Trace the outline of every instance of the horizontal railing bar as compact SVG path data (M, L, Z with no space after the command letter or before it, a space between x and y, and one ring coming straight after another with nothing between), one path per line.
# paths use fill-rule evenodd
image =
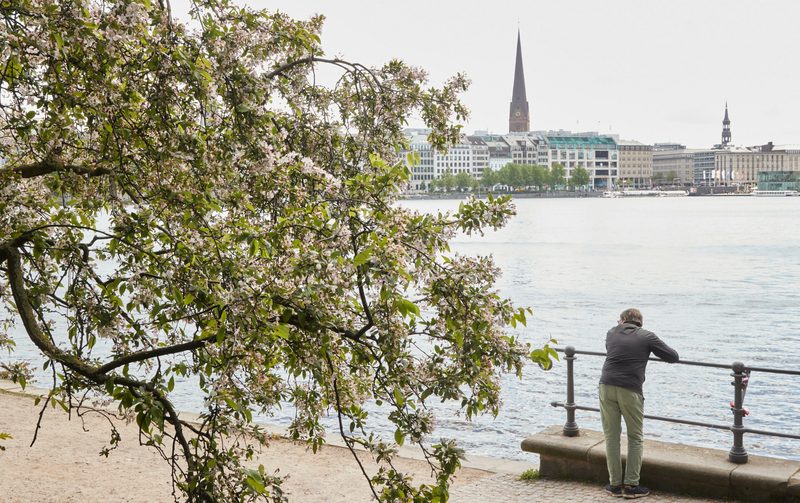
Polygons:
M711 423L706 423L698 421L685 420L645 414L643 417L649 419L696 426L719 429L728 430L732 429L730 425L722 425ZM746 428L740 431L754 434L794 439L800 439L800 435L795 435L791 434ZM577 410L583 410L587 411L600 412L599 408L576 405L573 407ZM566 408L564 402L552 402L550 406Z
M787 433L771 432L767 430L759 430L755 429L745 428L743 431L746 433L751 433L761 435L773 436L777 437L793 439L800 439L800 435L789 434Z
M785 369L774 369L770 368L745 366L745 370L760 372L800 376L800 371L797 371ZM725 369L730 370L732 366L731 364L724 364L704 362L684 360L680 360L674 364L677 364ZM575 350L576 354L605 357L608 354L601 352ZM652 357L647 360L653 361L664 362L661 359ZM562 348L553 348L558 352L564 353L566 351Z
M730 425L719 425L711 423L705 423L697 421L685 420L664 417L651 415L643 415L644 418L669 422L705 427L730 430ZM589 411L600 412L600 408L575 405L575 409ZM562 402L552 402L551 405L555 407L566 407Z
M745 366L745 370L750 370L750 371L770 373L790 375L800 375L800 371L796 371L785 369L774 369L758 367Z

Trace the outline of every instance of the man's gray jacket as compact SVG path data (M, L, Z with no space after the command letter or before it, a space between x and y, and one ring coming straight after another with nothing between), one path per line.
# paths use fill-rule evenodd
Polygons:
M653 333L634 324L626 322L618 325L608 331L606 338L606 346L607 356L602 371L600 384L612 385L632 390L642 394L642 386L645 379L645 369L651 352L664 361L675 364L679 359L679 354Z

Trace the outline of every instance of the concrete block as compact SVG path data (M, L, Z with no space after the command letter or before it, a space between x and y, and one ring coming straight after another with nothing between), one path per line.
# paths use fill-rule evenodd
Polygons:
M546 478L573 480L578 481L590 481L600 483L608 483L608 473L605 465L601 466L584 460L576 459L560 458L557 456L541 455L540 460L539 473Z
M605 466L600 467L588 461L587 454L593 447L603 442L603 434L590 430L581 430L577 437L567 437L563 435L562 426L552 426L530 437L524 439L521 446L523 451L536 453L540 454L539 472L542 476L552 478L564 478L578 480L589 480L601 482L608 478Z
M666 491L696 495L753 500L773 500L800 502L800 462L755 456L750 457L749 463L742 465L728 462L728 450L710 449L656 441L645 440L641 483L649 487ZM582 429L579 437L562 436L561 426L554 426L522 441L522 450L540 453L540 473L546 477L603 482L607 482L605 445L602 433ZM626 458L627 444L623 436L621 448L624 463Z
M787 487L787 495L796 499L800 501L800 471L798 471L788 480Z
M549 456L551 455L579 460L586 460L588 451L593 447L605 440L601 433L590 430L581 430L578 436L574 437L567 437L563 435L562 427L558 426L551 426L534 435L523 440L521 446L522 450L528 452L535 452L543 456Z
M750 499L788 498L790 496L789 489L790 484L799 485L800 481L795 477L800 469L800 462L796 462L773 458L750 455L746 464L736 465L731 474L732 496ZM791 491L795 491L795 496L800 496L800 488L793 487Z
M659 489L715 497L725 497L731 492L730 473L737 466L727 460L727 451L718 450L652 441L646 441L642 470L643 483Z

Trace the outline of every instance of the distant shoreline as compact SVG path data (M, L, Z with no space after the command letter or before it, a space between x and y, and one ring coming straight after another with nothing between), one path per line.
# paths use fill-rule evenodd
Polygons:
M479 199L485 199L489 195L496 197L504 196L508 195L515 199L558 198L556 199L571 198L581 199L588 198L603 198L603 192L598 191L586 192L572 192L565 191L561 192L544 192L540 193L532 192L527 192L511 193L513 192L483 193L463 192L412 194L402 194L400 198L404 200L463 200L473 196ZM745 192L721 192L717 193L689 193L684 197L741 197L745 196L749 197L753 195ZM655 195L621 194L614 198L628 199L633 198L648 198L659 197Z
M402 194L401 199L419 199L426 200L449 199L466 199L472 196L479 198L485 198L489 195L496 197L509 195L513 198L595 198L602 197L602 192L586 192L580 193L563 191L565 192L554 192L542 193L530 192L510 193L504 192L496 193L492 192L488 193L475 193L471 192L457 193L425 194Z

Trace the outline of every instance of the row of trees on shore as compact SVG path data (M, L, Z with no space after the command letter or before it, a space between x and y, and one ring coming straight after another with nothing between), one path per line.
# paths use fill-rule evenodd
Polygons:
M589 173L584 167L577 167L571 170L571 176L566 179L566 171L563 165L556 163L550 168L545 166L510 163L498 170L486 169L480 179L474 178L467 173L450 174L446 173L439 179L432 181L430 185L431 190L444 190L442 191L489 189L498 185L505 186L515 190L525 189L538 191L542 191L566 187L573 189L587 186L590 181Z

